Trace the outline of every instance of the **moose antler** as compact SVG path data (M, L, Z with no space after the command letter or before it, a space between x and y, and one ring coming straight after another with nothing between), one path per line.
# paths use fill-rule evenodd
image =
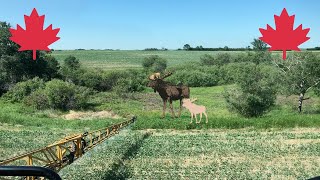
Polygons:
M149 76L149 80L153 80L160 79L160 73L153 73L153 74Z
M164 79L172 75L172 72L169 72L165 74L164 75L161 79Z

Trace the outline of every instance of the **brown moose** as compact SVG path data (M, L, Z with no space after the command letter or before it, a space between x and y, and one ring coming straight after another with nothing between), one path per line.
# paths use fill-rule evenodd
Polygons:
M153 88L154 92L158 92L161 97L163 101L163 109L162 118L166 117L165 116L166 106L168 100L170 104L171 113L172 119L173 117L174 119L175 115L173 108L172 101L179 100L180 100L180 108L178 116L179 117L181 116L182 104L182 99L185 98L189 98L190 96L190 90L188 86L182 85L176 85L170 84L170 83L163 80L164 79L173 74L170 72L161 77L152 79L151 77L157 77L155 76L149 76L149 80L150 80L147 86Z

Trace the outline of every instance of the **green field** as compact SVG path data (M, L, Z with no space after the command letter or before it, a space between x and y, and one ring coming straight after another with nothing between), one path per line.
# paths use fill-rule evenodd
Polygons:
M66 179L122 179L126 178L139 179L305 179L320 175L320 158L319 154L320 142L319 129L311 129L293 128L295 129L277 130L257 130L249 129L227 130L190 130L186 131L164 130L124 131L117 136L97 147L73 164L62 170L59 174Z
M199 61L201 56L205 54L209 54L214 55L220 52L213 52L195 51L191 52L187 51L135 51L131 50L125 51L118 51L96 50L72 50L68 51L54 51L53 54L60 62L68 56L70 55L74 56L80 60L86 67L98 67L104 69L111 69L115 68L119 69L128 68L141 68L142 60L146 57L153 55L157 55L168 60L168 66L173 65L180 64L184 62ZM229 52L232 53L243 53L241 52Z
M27 107L25 107L20 104L13 104L0 101L0 138L1 142L0 149L0 160L15 156L33 150L44 147L69 135L77 133L82 133L86 131L90 131L102 128L123 120L107 119L83 120L66 120L60 117L59 113L51 111L37 112Z
M197 98L196 104L206 105L209 119L208 125L203 120L201 124L190 123L190 115L187 110L183 109L181 118L171 119L168 107L165 119L161 119L162 103L160 96L149 88L143 92L128 94L122 98L113 92L102 92L92 95L88 104L94 105L89 110L97 113L101 111L111 111L124 118L128 118L134 115L138 116L138 121L129 128L98 146L71 165L63 169L60 173L64 179L104 179L121 178L144 179L233 179L303 179L312 177L320 174L319 167L320 157L319 153L320 143L319 138L320 116L319 112L320 104L320 98L310 94L311 99L304 101L304 110L302 114L297 113L298 96L277 96L276 106L261 118L244 118L234 113L228 111L223 94L225 89L233 85L205 87L191 87L191 98ZM109 118L79 119L67 120L62 117L70 112L50 110L38 111L18 103L13 104L0 99L0 160L4 159L48 145L68 135L102 128L123 120ZM158 55L167 59L169 66L180 64L190 61L199 61L201 56L208 53L214 55L220 52L156 51L107 51L88 50L84 51L54 51L53 55L61 62L69 55L75 55L85 67L108 69L140 68L143 58L152 55ZM178 102L174 102L175 111L178 112ZM229 52L233 54L241 52Z
M204 54L215 55L219 53L229 53L231 54L244 53L246 52L232 51L153 51L131 50L119 50L115 51L105 50L64 50L62 51L53 51L53 55L57 60L61 62L67 57L71 55L77 58L87 67L99 68L108 70L109 69L116 69L137 68L141 68L142 60L146 57L153 55L157 55L168 60L168 66L170 66L192 61L200 61L200 57L204 55ZM280 56L281 52L274 52L272 53ZM288 52L288 56L289 54L292 52Z

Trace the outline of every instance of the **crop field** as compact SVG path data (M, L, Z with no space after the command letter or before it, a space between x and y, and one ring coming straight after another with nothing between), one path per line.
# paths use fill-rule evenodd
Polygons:
M128 117L137 116L138 120L131 128L137 130L150 129L174 129L178 130L197 129L210 129L214 128L221 129L258 128L256 129L277 128L312 127L320 127L319 116L316 112L317 108L320 104L320 99L315 97L311 101L306 101L304 105L309 111L303 114L299 114L295 112L291 104L295 103L297 96L289 97L283 100L283 97L278 97L277 106L266 115L264 117L247 119L239 116L228 111L223 96L223 89L229 86L218 86L214 87L207 87L191 88L192 98L198 98L198 103L206 106L210 123L205 124L203 119L201 124L190 123L190 115L188 111L183 109L181 118L172 119L168 110L165 119L160 119L162 109L159 95L149 90L145 92L133 95L127 99L119 98L112 93L101 93L90 100L91 102L98 105L95 111L110 110L121 116ZM39 111L26 107L19 103L15 104L8 103L4 101L0 101L0 137L1 141L0 156L3 159L39 148L46 146L68 135L76 133L82 133L86 131L99 129L124 120L120 119L101 118L95 119L73 120L62 119L62 115L68 112L43 111ZM174 102L176 113L178 110L178 102Z
M117 179L125 178L140 179L251 179L304 179L313 177L319 175L320 158L319 154L320 142L319 136L320 130L312 128L307 129L299 128L280 130L271 129L267 130L256 130L250 129L226 130L190 130L186 131L162 130L123 131L117 136L84 155L85 156L60 172L61 176L66 179L108 179L112 178Z
M136 115L139 119L133 125L88 152L74 163L61 170L60 175L65 179L121 179L125 178L140 179L294 179L304 179L319 175L320 159L319 115L320 99L311 92L303 105L304 109L302 114L297 113L298 96L288 96L278 95L275 106L262 117L248 119L229 111L224 96L224 90L234 85L223 85L211 87L190 87L191 98L197 98L196 104L206 105L209 120L207 124L202 120L201 124L190 123L190 113L184 108L180 118L171 119L168 107L165 119L161 119L162 103L160 96L149 88L141 92L129 93L122 97L111 91L105 92L98 92L89 98L90 111L97 114L103 111L112 112L118 116L126 118ZM124 120L106 117L68 120L63 117L71 112L55 110L37 110L27 107L21 103L10 103L0 99L0 160L4 159L48 145L68 135L99 129ZM192 61L199 61L201 56L205 54L215 55L222 52L186 51L119 51L79 50L77 51L54 51L53 54L60 63L68 56L72 55L78 58L84 67L95 68L101 68L107 70L118 70L130 68L142 68L141 63L144 57L152 55L158 55L168 60L168 67ZM175 100L174 109L177 114L179 103ZM89 110L79 110L78 114L84 113ZM227 52L232 54L245 52Z
M232 51L153 51L131 50L117 50L113 51L107 50L65 50L61 51L53 51L53 55L57 60L61 62L67 57L71 55L79 59L86 67L99 68L107 70L114 69L140 68L142 68L141 63L144 58L153 55L157 55L168 60L168 66L170 66L192 61L200 61L200 57L206 54L215 56L219 53L228 53L233 54L244 53L246 52ZM282 52L273 52L273 54L280 55ZM288 52L289 55L292 52Z
M118 51L96 50L73 50L67 51L54 51L53 56L57 58L58 61L61 61L70 55L74 56L79 59L81 63L82 63L87 67L99 67L103 69L112 69L117 68L115 69L134 68L141 68L142 60L146 57L153 55L157 55L168 60L168 64L169 66L191 61L199 61L201 56L205 54L215 55L215 54L219 53L218 51L214 52L192 51L194 52L182 51L135 51L131 50L125 51ZM243 53L241 52L229 52L232 53Z
M18 104L12 104L1 101L0 104L0 160L12 157L33 150L44 147L68 135L99 129L124 120L107 119L85 120L66 120L59 117L48 117L54 112L35 112Z

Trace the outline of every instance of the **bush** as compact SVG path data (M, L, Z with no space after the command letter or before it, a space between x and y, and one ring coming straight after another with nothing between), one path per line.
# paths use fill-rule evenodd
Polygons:
M81 69L81 65L78 59L77 59L73 56L68 56L64 61L64 63L60 70L60 74L62 75L63 80L68 81L66 82L71 82L75 84L79 85L81 80L80 81L80 76L84 74L85 72L85 70Z
M225 98L228 105L229 110L234 111L246 117L257 117L262 115L270 109L274 105L276 97L276 86L273 79L268 76L268 72L264 72L262 68L256 65L248 64L250 65L245 66L242 73L241 73L237 83L238 87L231 89L225 91Z
M230 53L218 53L216 59L216 63L217 63L216 65L220 66L230 63L232 61L232 57L231 57Z
M10 89L3 97L3 98L8 100L12 102L21 102L25 97L29 95L33 92L40 88L44 88L45 84L43 80L37 77L23 82L20 82L18 83Z
M72 83L65 82L60 80L55 79L46 83L45 92L45 93L48 98L48 103L51 108L64 110L75 109L85 108L87 100L88 100L90 94L90 90L87 88L79 86L77 86Z
M32 107L39 110L43 110L49 108L49 101L47 96L44 90L45 89L39 89L33 92L28 96L24 99L24 104L28 106Z
M208 54L206 54L200 57L200 61L201 65L206 65L210 66L215 65L217 64L214 57Z
M142 65L147 71L152 72L164 72L164 71L167 67L167 60L162 58L157 55L153 55L149 57L148 57L143 60Z
M80 62L76 57L72 56L68 56L64 61L64 66L67 68L75 70L79 69L81 66Z
M79 77L79 85L94 89L98 91L102 91L106 89L105 88L101 86L103 78L103 73L95 70L87 69L83 72L84 73L79 74L78 79Z
M122 78L119 78L115 85L113 89L118 95L120 95L124 93L129 93L140 92L144 90L146 86L147 82L146 74L141 71L134 70L130 70L125 73L126 74L128 75Z
M213 78L215 77L207 73L205 73L199 70L187 71L189 70L184 70L182 71L176 71L174 75L172 77L168 78L168 81L173 82L171 83L177 84L181 83L187 85L191 87L201 87L212 86L217 85L217 81Z

